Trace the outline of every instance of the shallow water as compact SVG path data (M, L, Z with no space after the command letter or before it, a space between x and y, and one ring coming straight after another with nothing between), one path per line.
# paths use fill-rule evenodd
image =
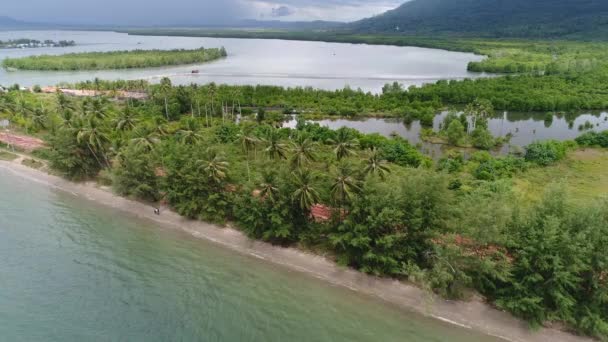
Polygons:
M490 341L494 339L398 309L386 303L256 259L235 253L175 231L161 229L154 225L22 179L0 168L0 337L8 341L343 341Z
M5 85L19 84L24 86L41 85L55 85L61 82L72 82L90 80L96 77L103 79L147 79L154 82L165 76L170 77L175 84L206 83L213 82L231 84L259 84L289 86L309 86L325 89L340 89L347 85L367 91L379 92L384 84L397 81L407 86L424 84L442 79L476 78L484 74L466 72L468 61L480 61L483 57L467 53L451 52L441 50L409 47L376 46L313 42L269 40L146 36L130 36L122 33L86 31L0 31L0 40L24 38L43 40L74 40L79 46L63 48L15 49L0 49L0 58L45 54L61 54L73 52L105 51L141 49L163 49L211 47L225 47L229 54L229 58L208 64L134 70L70 72L0 71L0 84ZM200 70L200 74L191 74L194 69Z
M588 131L598 131L608 130L608 112L601 112L581 114L568 116L564 115L555 115L551 122L545 122L546 113L510 113L507 112L489 119L488 124L489 129L495 137L504 137L511 133L512 139L502 150L496 152L509 153L510 146L523 147L535 142L552 139L561 141L574 139ZM341 119L311 120L315 122L333 129L344 127L354 128L366 134L377 133L387 136L395 134L404 138L413 144L421 143L420 134L422 127L419 121L415 121L409 124L404 123L401 119L364 118L355 120ZM433 127L434 131L439 131L448 112L443 112L435 117ZM440 147L422 143L423 149L429 153L440 153ZM295 127L298 121L294 118L285 123L285 127ZM593 128L580 130L580 126L589 122Z

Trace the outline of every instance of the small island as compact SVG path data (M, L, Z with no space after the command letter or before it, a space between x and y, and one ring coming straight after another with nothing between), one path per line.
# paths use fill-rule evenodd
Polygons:
M108 70L113 69L128 69L183 65L210 62L227 56L227 51L223 48L202 48L190 50L181 49L169 50L144 50L100 52L73 53L56 56L49 55L31 56L19 58L8 58L3 61L3 67L8 69L50 71Z
M17 39L13 40L4 41L0 40L0 49L20 49L31 48L54 47L67 47L76 45L75 41L71 40L70 41L64 40L59 41L47 40L42 41L38 40L28 39Z

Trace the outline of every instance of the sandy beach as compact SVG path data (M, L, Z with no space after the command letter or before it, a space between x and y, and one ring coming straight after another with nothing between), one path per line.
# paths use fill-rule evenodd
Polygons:
M250 239L238 230L221 227L203 222L188 220L165 208L159 216L155 215L151 206L115 195L108 189L99 187L96 183L74 183L25 166L21 164L23 157L12 161L0 161L0 169L7 170L29 180L136 216L153 222L169 229L182 230L197 238L208 240L237 252L252 256L267 262L278 264L293 270L299 271L339 286L367 295L376 297L398 307L469 329L511 341L592 341L591 339L580 337L554 329L545 328L531 332L526 323L513 317L509 314L495 309L479 300L464 302L447 301L407 283L394 280L374 277L339 266L328 259L292 248L283 248Z

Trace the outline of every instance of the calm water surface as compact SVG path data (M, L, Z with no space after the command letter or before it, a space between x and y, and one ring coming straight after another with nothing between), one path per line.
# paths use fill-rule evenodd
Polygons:
M0 71L0 84L7 85L18 83L25 86L40 85L54 85L61 82L72 82L90 80L96 77L103 79L147 79L154 82L165 76L170 77L176 84L207 83L211 82L231 84L261 84L287 86L309 86L325 89L340 89L347 85L367 91L379 92L384 84L397 81L407 85L419 85L443 79L476 78L484 74L466 72L468 61L480 61L483 57L470 54L423 48L362 45L271 40L141 36L130 36L122 33L85 31L0 31L0 40L23 38L43 40L74 40L79 46L62 48L16 49L0 49L0 59L42 54L61 54L73 52L105 51L141 49L163 49L211 47L225 47L229 54L229 58L208 64L137 70L70 72ZM199 69L201 74L190 74L193 69Z
M57 192L17 177L0 167L0 337L8 341L271 341L494 341L490 338L394 308L387 304L325 283L311 277L232 252L177 232L164 230L152 224L134 219L67 194Z
M603 112L588 114L581 114L569 116L563 115L555 115L552 122L545 122L546 113L505 113L489 119L488 125L492 134L497 137L503 137L509 134L513 135L510 141L500 152L509 153L510 146L523 147L535 141L539 141L552 139L557 140L571 140L591 130L599 131L608 130L608 113ZM410 124L405 123L399 119L366 118L358 120L341 119L333 120L318 120L310 121L334 129L345 127L354 128L366 134L377 133L387 136L396 134L415 144L421 143L420 134L422 127L419 121L415 121ZM439 131L448 112L435 116L433 127L435 131ZM423 144L423 150L430 153L439 153L438 146L430 144ZM295 118L286 123L285 127L295 127L297 122ZM588 122L594 127L594 128L582 130L578 128Z

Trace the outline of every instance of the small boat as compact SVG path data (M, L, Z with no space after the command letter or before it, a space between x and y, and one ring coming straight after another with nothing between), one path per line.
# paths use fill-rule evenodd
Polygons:
M191 73L194 74L198 74L201 72L198 70L192 70Z

